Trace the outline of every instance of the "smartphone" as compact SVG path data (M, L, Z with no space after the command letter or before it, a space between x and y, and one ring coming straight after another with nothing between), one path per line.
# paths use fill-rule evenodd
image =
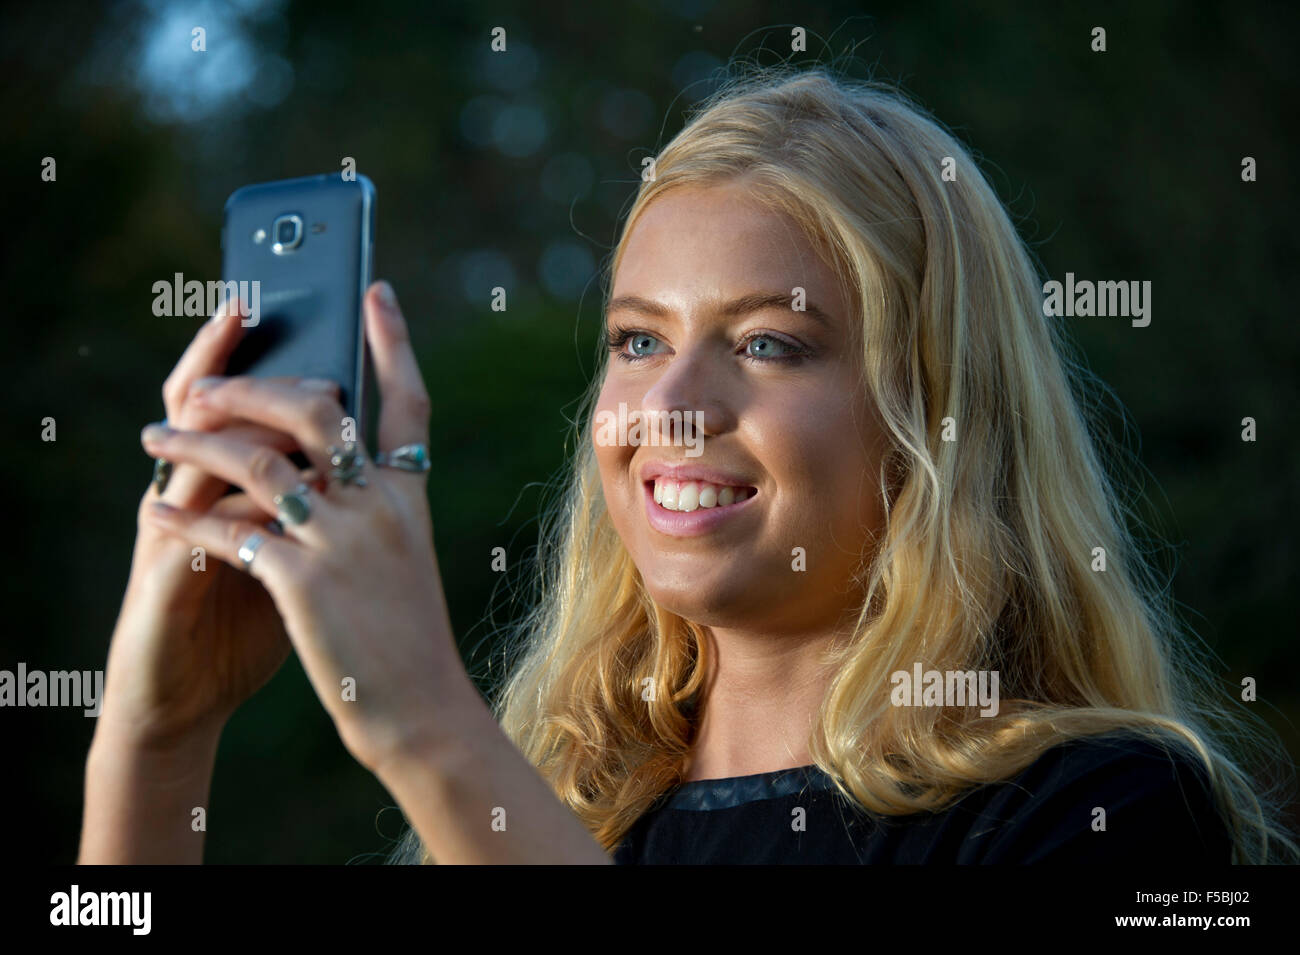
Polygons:
M335 173L242 186L225 203L222 237L223 282L237 282L247 314L239 317L247 331L227 362L226 375L325 377L340 384L340 404L355 424L358 445L369 453L367 416L373 387L373 375L363 327L362 298L372 280L376 195L373 184L362 174L348 180ZM301 469L309 465L300 451L291 456Z

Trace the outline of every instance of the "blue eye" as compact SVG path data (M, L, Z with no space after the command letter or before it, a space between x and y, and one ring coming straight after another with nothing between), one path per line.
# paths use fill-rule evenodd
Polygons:
M767 359L785 357L799 352L793 346L771 335L761 333L750 337L746 342L746 357L758 359ZM762 348L754 348L759 343L767 344ZM780 349L785 349L784 353Z
M622 361L637 362L654 354L653 346L660 341L650 334L620 326L616 326L606 332L606 342L608 349ZM633 351L628 351L625 347L631 341Z
M779 362L794 363L812 354L808 348L770 333L755 332L748 336L737 349L743 351L741 357L750 362L760 364ZM607 348L621 360L627 362L638 362L658 353L662 344L655 336L645 332L616 325L606 332ZM630 353L626 347L629 342L633 345Z
M650 351L643 352L638 350L639 346L649 348L651 343L656 343L659 341L652 336L644 333L634 333L629 338L632 348L631 354L641 358L654 353Z

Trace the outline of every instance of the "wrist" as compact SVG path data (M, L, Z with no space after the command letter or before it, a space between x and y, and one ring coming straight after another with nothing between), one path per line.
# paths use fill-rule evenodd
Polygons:
M134 763L155 765L161 768L172 767L183 770L214 761L225 722L222 718L214 718L182 728L164 728L152 725L145 721L129 719L113 714L107 708L99 717L87 758L93 761L107 757L116 761L126 759Z
M467 676L440 690L436 707L422 717L405 721L402 732L365 763L372 773L389 788L413 776L451 775L476 751L481 755L485 746L500 730L487 705Z
M83 823L77 863L149 864L202 862L204 829L195 825L196 810L207 807L220 732L205 732L160 743L130 724L106 722L98 726L86 760Z

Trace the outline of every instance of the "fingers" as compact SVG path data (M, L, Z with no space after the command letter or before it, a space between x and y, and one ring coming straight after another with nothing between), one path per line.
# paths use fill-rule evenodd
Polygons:
M301 483L308 483L284 454L270 447L241 440L224 432L213 434L152 426L142 434L142 441L150 454L180 463L189 464L241 488L262 511L274 515L279 512L275 497L290 491ZM328 503L320 494L309 494L310 516L302 525L285 522L285 531L306 542L318 543L327 536L329 512Z
M216 431L231 424L239 418L226 408L211 403L204 398L205 389L192 394L190 400L183 406L181 419L168 421L169 425L189 430ZM324 379L306 379L299 376L277 376L256 379L260 381L295 388L310 394L324 394L337 399L339 395L338 383ZM272 427L247 423L247 427L254 428L260 433L283 433ZM203 388L202 378L192 384L191 389ZM216 377L221 380L220 376L204 376L209 378Z
M338 385L329 382L320 393L305 393L298 379L237 377L222 379L218 377L239 340L240 323L227 320L239 311L237 300L232 300L200 331L168 379L163 392L170 426L186 431L211 430L228 426L235 419L288 435L317 470L329 469L329 446L343 444L344 411L338 401ZM388 452L404 444L427 443L431 403L409 340L408 328L387 282L372 284L363 301L368 339L382 404L379 420L379 446ZM177 460L168 489L168 498L186 506L208 507L226 490L217 474L203 474ZM263 431L246 433L243 440L263 442L278 452L296 450ZM233 466L228 455L220 457L226 468ZM226 478L243 487L239 480Z
M191 384L200 377L221 372L225 367L230 355L238 345L242 323L238 321L227 321L228 317L239 314L238 297L232 297L225 302L195 336L163 384L163 398L168 419L175 425L184 427L188 424L181 421L181 411Z
M189 427L185 412L185 400L191 385L197 378L222 370L240 339L241 322L226 320L239 313L239 298L234 296L225 301L208 321L200 328L163 384L162 393L167 421L174 426ZM188 467L173 467L170 477L166 480L161 494L184 506L206 503L225 489ZM150 490L156 491L160 485L155 483Z
M226 411L192 399L183 402L176 418L168 418L167 425L186 430L213 431L224 429L228 434L249 442L265 444L287 454L300 449L294 437L273 428L236 418ZM161 499L177 506L204 511L226 492L227 483L190 465L173 465L174 470ZM296 387L311 392L337 396L339 386L331 381L284 376L264 380Z
M289 577L300 575L305 564L301 545L286 536L278 536L260 524L246 519L232 518L175 508L161 502L152 502L144 510L145 518L159 528L205 550L239 570L247 571L265 583L272 596L283 592L282 585ZM239 555L240 550L255 533L261 540L251 564L246 567Z
M343 444L342 431L345 414L336 397L326 391L316 391L277 380L239 376L226 379L217 379L205 388L206 382L198 382L191 390L190 400L204 407L206 411L229 418L245 419L285 433L293 437L312 465L324 472L329 466L329 446Z
M264 524L277 517L274 513L269 513L261 508L259 504L245 492L239 492L219 498L206 512L223 519ZM318 472L313 468L301 472L301 481L313 487L319 478Z
M275 518L275 514L265 512L256 501L243 492L221 497L207 510L208 514L228 520L265 524Z
M364 299L367 338L372 355L381 402L381 413L379 419L379 450L390 451L402 445L428 442L431 403L410 342L409 331L390 285L386 282L378 282L370 287Z
M161 499L176 506L202 511L207 510L225 494L229 482L190 464L181 464L177 462L172 476ZM245 423L224 428L223 433L246 443L267 446L286 454L298 450L296 442L291 436L260 425Z

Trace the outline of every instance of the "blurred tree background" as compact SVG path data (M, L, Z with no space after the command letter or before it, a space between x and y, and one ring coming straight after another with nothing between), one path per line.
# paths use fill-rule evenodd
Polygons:
M509 0L472 4L126 0L93 6L51 1L6 11L3 25L5 222L3 269L11 338L5 357L10 431L20 438L5 468L19 534L5 576L8 616L1 668L100 669L128 575L136 506L153 470L137 437L144 423L163 417L160 384L203 319L154 317L152 283L163 278L218 278L223 199L242 184L339 170L348 155L379 189L376 273L396 286L435 405L429 495L457 639L478 671L492 646L490 549L505 546L513 567L528 559L546 486L565 460L568 419L595 363L603 267L645 157L664 145L734 54L771 64L789 56L792 25L808 29L808 52L791 58L898 83L974 148L1052 278L1151 279L1154 320L1143 330L1116 319L1068 319L1082 354L1132 415L1148 475L1146 516L1172 545L1173 589L1188 622L1213 649L1225 694L1249 675L1260 680L1256 712L1299 754L1294 610L1297 366L1294 289L1294 116L1299 65L1288 49L1297 21L1286 5L1090 4L1087 10L1011 3L802 3L630 0L617 4L536 4ZM223 737L209 809L208 862L377 862L403 827L389 794L346 754L295 659L234 718ZM0 712L12 805L4 823L32 859L69 863L77 852L85 754L95 725L75 709ZM506 287L509 310L491 311L489 289ZM1258 160L1258 182L1241 182L1242 156ZM1258 420L1259 441L1240 441L1242 417ZM1092 27L1107 28L1107 52L1090 51ZM39 440L44 417L57 419L58 442ZM507 53L490 51L491 30L506 29ZM205 27L207 52L191 51L192 27ZM57 159L57 181L40 179L45 156Z

